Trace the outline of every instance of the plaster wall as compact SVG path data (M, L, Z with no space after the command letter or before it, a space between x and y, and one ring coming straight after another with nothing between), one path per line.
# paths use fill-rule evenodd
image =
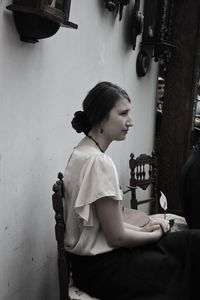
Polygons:
M117 83L127 91L132 100L132 110L134 126L131 130L126 141L113 143L108 150L118 169L121 187L125 189L129 179L128 161L130 152L138 153L148 153L152 152L153 142L155 99L155 91L157 71L157 65L152 61L150 70L144 78L138 78L135 71L136 59L139 48L140 37L137 38L137 45L135 51L126 43L127 25L125 20L130 17L130 5L124 9L124 17L121 22L110 13L104 9L103 1L95 0L72 0L70 17L71 21L79 25L78 30L62 28L52 37L35 44L29 44L21 42L15 27L11 12L5 9L10 1L2 0L0 4L0 142L0 198L1 202L0 217L0 300L53 300L58 299L57 255L54 234L54 214L51 202L52 186L59 171L63 171L72 148L76 145L82 136L77 134L71 127L70 123L74 112L81 109L81 102L90 88L99 81L108 80Z

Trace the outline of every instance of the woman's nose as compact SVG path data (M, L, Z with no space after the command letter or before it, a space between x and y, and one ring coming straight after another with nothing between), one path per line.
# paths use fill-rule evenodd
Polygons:
M133 125L132 119L129 115L129 117L127 121L127 125L128 127L132 127Z

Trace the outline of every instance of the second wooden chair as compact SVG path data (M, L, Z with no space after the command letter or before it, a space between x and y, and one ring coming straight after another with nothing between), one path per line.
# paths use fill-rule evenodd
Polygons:
M130 184L129 188L131 192L131 208L138 209L138 205L147 203L151 203L151 213L158 213L158 200L157 181L158 175L157 158L155 152L152 152L151 155L141 154L137 157L131 152L129 163L130 173ZM142 190L147 190L148 187L150 187L149 193L150 197L144 199L138 200L138 188Z

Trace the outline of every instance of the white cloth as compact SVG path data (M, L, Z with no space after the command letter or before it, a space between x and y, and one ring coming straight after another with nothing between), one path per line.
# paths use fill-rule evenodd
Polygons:
M66 167L64 175L64 185L65 199L64 203L65 211L66 228L65 239L65 249L70 252L80 255L93 255L113 250L108 244L102 231L95 209L94 202L100 198L108 196L115 200L122 200L122 194L119 185L118 175L114 164L110 157L104 153L102 153L94 143L86 136L73 151Z

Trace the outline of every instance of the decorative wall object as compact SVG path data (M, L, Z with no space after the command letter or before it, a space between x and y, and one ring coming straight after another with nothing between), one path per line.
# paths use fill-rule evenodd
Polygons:
M130 0L104 0L105 4L105 8L106 8L111 12L113 12L117 14L119 13L119 20L121 21L123 14L123 10L124 6L128 4Z
M140 51L137 56L136 67L136 71L138 76L141 77L145 76L149 69L150 62L150 58L148 54L146 52L142 51Z
M57 32L60 26L77 29L78 25L69 21L69 17L70 11L71 0L13 0L13 4L7 6L7 9L12 10L14 18L16 27L19 33L21 41L25 42L34 43L38 42L38 39L48 38Z
M154 60L162 65L163 69L166 69L168 61L171 59L172 52L175 48L172 41L173 39L173 22L174 0L145 0L144 5L144 25L141 44L141 50L143 59L147 60L147 56L154 57ZM141 59L141 55L139 52L136 70L139 77L144 76L148 70L148 68L143 69L144 63Z
M133 14L133 25L132 34L133 40L132 38L133 44L133 50L135 50L136 44L136 40L137 36L141 34L143 29L143 22L144 18L143 14L139 11L140 7L140 0L135 0L135 2Z

